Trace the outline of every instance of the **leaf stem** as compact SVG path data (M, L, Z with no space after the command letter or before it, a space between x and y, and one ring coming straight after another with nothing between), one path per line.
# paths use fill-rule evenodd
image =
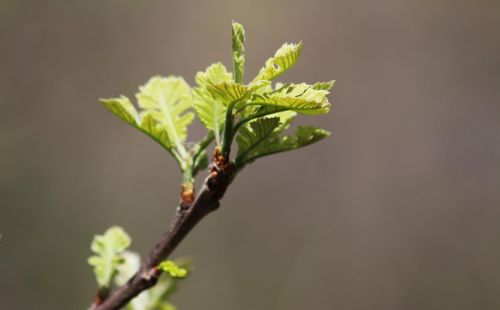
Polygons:
M233 126L233 117L232 113L234 106L235 105L237 101L236 102L232 102L228 107L226 113L225 125L224 132L222 147L222 155L227 158L229 157L230 150L233 134L232 136Z

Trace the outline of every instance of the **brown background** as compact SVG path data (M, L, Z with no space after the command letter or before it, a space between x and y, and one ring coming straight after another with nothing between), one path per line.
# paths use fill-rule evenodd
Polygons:
M247 31L247 81L283 42L303 41L305 46L300 63L282 78L286 81L338 80L333 96L334 113L316 118L303 117L300 122L318 124L334 132L330 139L303 150L258 161L240 175L225 198L221 209L201 224L175 254L194 256L196 270L174 299L180 310L329 309L355 310L420 309L500 309L500 1L426 1L367 0L339 1L173 1L147 0L27 1L1 0L0 5L0 235L0 309L85 309L93 294L95 283L86 260L92 235L118 223L133 236L133 249L145 254L166 227L177 203L179 175L173 161L159 146L112 116L97 103L99 97L130 95L153 74L182 74L192 85L194 74L216 60L230 65L230 20L242 21ZM195 126L194 137L201 137L200 126Z

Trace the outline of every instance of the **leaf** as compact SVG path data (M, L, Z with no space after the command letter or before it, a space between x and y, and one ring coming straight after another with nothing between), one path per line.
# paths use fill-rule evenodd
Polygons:
M245 97L248 91L248 87L244 85L238 83L230 82L222 82L224 83L210 84L207 86L207 90L211 93L214 99L218 100L223 103L226 107L233 103L237 102Z
M232 49L233 69L235 73L235 80L237 83L241 83L243 78L245 58L244 55L244 50L245 34L243 26L239 23L233 22L232 25Z
M245 103L248 105L265 105L283 109L292 110L302 114L307 114L312 115L328 113L329 112L330 104L327 99L328 91L315 89L311 86L304 83L299 84L290 84L280 87L274 91L262 94L253 94L251 98Z
M248 97L253 93L267 86L271 83L268 81L260 80L251 83L248 85L244 85L237 83L232 82L228 82L213 84L209 84L206 89L212 94L213 98L221 101L225 106L229 106L238 102L242 102L235 107L240 107L245 105L244 99Z
M276 134L272 135L246 154L244 158L237 158L238 162L237 165L241 166L253 161L258 158L269 155L292 150L304 147L319 141L330 135L330 133L322 129L309 126L299 126L295 134L293 135L287 135L281 138Z
M328 91L332 89L335 84L336 81L334 80L327 82L318 82L313 85L312 88L316 90L324 90Z
M118 98L104 99L99 99L106 109L107 109L121 119L129 124L136 126L138 122L138 116L136 110L128 98L124 96Z
M88 263L94 267L94 271L99 287L109 288L114 277L117 273L118 267L123 263L124 259L122 255L124 250L125 250L130 246L131 240L128 234L122 229L122 228L114 226L110 228L102 235L96 235L93 240L91 245L91 249L96 255L92 256L88 259Z
M107 109L124 121L146 134L152 138L165 148L170 151L172 147L170 143L166 129L160 124L156 120L151 114L142 114L142 120L128 98L123 96L119 98L103 99L99 100Z
M247 126L243 126L240 130L240 132L236 139L238 144L238 151L237 158L243 158L267 138L270 137L273 132L278 126L280 123L280 117L273 117L271 118L261 118L256 120L252 122Z
M197 87L193 89L193 106L201 122L210 130L214 131L218 143L219 133L224 124L226 111L226 106L219 100L215 99L212 95L206 88L209 83L220 83L232 81L232 74L227 71L223 64L219 63L216 63L207 68L205 72L198 72L196 76Z
M275 56L267 60L264 67L260 70L259 74L255 77L254 81L263 80L272 80L276 78L285 72L293 66L297 61L301 54L302 48L302 43L300 42L297 44L291 44L285 43L275 54Z
M170 275L173 278L185 278L188 274L188 270L185 268L178 266L174 261L170 260L168 260L161 262L158 266L158 268Z
M125 309L130 310L176 309L169 301L172 294L177 290L179 281L184 279L180 277L172 277L168 274L165 276L161 276L154 287L141 293L129 302ZM118 274L115 278L115 284L119 286L125 285L128 281L140 268L140 258L138 254L126 250L122 255L124 259L124 263L118 267ZM190 262L185 260L179 260L175 264L176 268L187 271L188 273Z
M191 112L188 112L191 106L192 100L189 87L182 78L172 77L153 77L143 86L139 88L140 92L136 95L139 105L142 109L139 113L128 98L124 96L118 98L102 99L100 101L108 110L124 121L148 135L160 144L177 158L179 153L181 157L185 157L187 153L183 144L187 135L187 127L192 121L195 115Z
M172 146L175 146L181 157L185 157L187 153L183 144L187 135L187 126L194 120L194 114L187 111L191 108L192 102L192 98L190 93L190 89L184 79L177 77L169 77L165 78L156 76L152 78L143 86L139 88L140 92L136 96L140 107L144 110L142 113L152 116L167 132L168 137Z

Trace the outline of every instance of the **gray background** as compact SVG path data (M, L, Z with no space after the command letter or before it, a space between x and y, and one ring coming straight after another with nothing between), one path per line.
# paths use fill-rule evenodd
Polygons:
M303 150L258 161L240 174L224 199L220 210L201 223L174 254L194 256L196 270L174 299L180 310L329 309L361 310L412 309L500 309L500 90L500 2L491 0L373 1L170 1L148 0L26 1L2 0L0 4L0 235L0 309L85 309L92 297L95 286L90 267L86 264L91 236L114 224L122 225L133 237L133 249L145 254L167 226L178 200L179 173L172 159L158 145L112 116L98 104L97 98L130 95L153 74L183 75L191 85L196 72L219 60L230 66L230 20L242 21L247 31L247 81L283 42L304 41L301 62L281 80L298 81L338 80L331 100L335 106L331 114L316 118L301 117L301 124L318 124L332 131L332 138ZM203 135L199 124L191 132L195 138Z

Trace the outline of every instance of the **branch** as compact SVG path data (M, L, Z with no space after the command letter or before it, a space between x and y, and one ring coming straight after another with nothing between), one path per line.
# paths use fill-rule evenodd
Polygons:
M216 210L219 206L219 202L234 176L234 163L226 161L217 149L216 151L211 166L209 175L205 180L201 190L197 197L191 204L185 203L182 199L170 228L162 237L145 260L138 272L123 286L119 288L99 304L93 304L89 309L96 310L117 310L123 307L141 292L155 285L162 272L157 266L170 255L177 246L199 221L211 212Z

